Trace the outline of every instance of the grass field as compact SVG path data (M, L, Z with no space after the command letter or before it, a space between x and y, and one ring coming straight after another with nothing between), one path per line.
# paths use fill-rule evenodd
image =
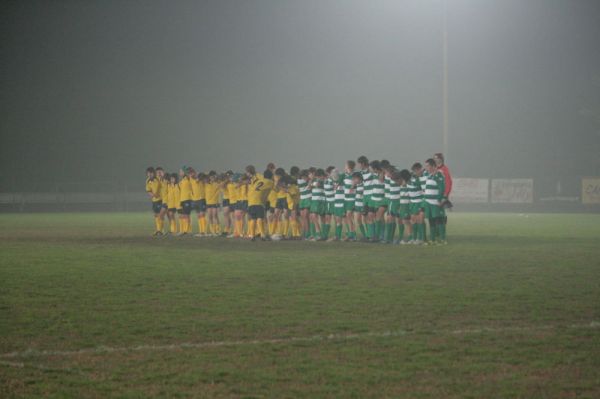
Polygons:
M150 214L0 214L0 397L132 397L357 397L456 398L461 397L600 398L600 215L454 214L450 216L448 247L414 247L368 244L292 242L241 242L218 238L151 238L152 223Z

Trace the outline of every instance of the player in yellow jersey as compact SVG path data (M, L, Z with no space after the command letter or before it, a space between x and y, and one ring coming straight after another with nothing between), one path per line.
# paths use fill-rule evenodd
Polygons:
M225 188L228 194L228 212L230 220L231 227L229 231L228 238L234 238L240 236L240 232L238 228L237 222L234 220L231 220L235 218L235 211L237 207L237 203L239 200L239 175L233 173L232 171L227 172L228 178L226 183ZM225 207L224 210L225 213Z
M220 225L218 212L219 208L220 184L217 178L217 173L214 171L210 171L208 175L208 181L205 185L206 202L209 228L210 230L209 234L213 236L220 235Z
M169 230L171 234L177 234L177 225L176 214L180 208L180 191L178 181L178 177L176 173L168 174L167 193L167 203L166 203L168 211L167 215L169 222Z
M236 204L235 215L235 226L239 237L244 237L244 220L247 212L248 206L248 186L249 180L246 174L238 177L237 187L238 193L238 200Z
M201 186L200 182L198 178L198 173L192 168L190 168L189 173L191 190L192 210L196 212L198 221L198 229L199 233L195 235L198 236L201 230L200 215L200 206L201 190ZM190 214L190 234L193 230L192 227L191 216Z
M274 227L275 213L277 197L277 193L273 190L268 194L265 205L266 217L267 215L268 232L271 237L274 233ZM276 187L279 177L275 175L276 167L274 163L270 162L265 169L268 170L273 174L274 187Z
M180 230L179 235L182 236L189 234L191 230L190 216L192 208L192 196L191 179L189 175L190 169L186 165L179 170L180 180L179 184L180 190L180 202L181 206L180 219Z
M205 188L208 181L208 176L203 173L198 173L197 178L198 188L199 192L198 195L199 199L196 205L197 217L198 218L199 232L195 237L202 237L206 236L208 232L207 225L206 210L207 212L206 201L206 192Z
M254 241L258 235L263 240L267 240L268 237L265 231L264 221L265 215L265 205L269 193L273 186L272 173L268 168L263 175L257 174L254 166L250 165L246 167L246 174L249 180L248 189L248 235L250 239Z
M155 227L155 231L152 236L159 236L164 234L162 230L163 226L161 222L160 214L162 209L162 202L160 190L160 182L156 175L155 169L152 167L148 167L146 170L146 181L145 188L148 195L152 203L152 208L154 215Z
M235 197L235 184L232 183L231 178L233 175L233 171L230 170L221 176L221 188L222 196L223 226L223 230L222 235L225 236L233 235L233 225L232 220L234 212L234 205L237 200ZM234 198L230 198L233 193Z
M292 166L290 170L287 194L287 202L289 213L289 227L291 239L301 239L301 233L298 221L298 207L300 199L300 195L297 180L301 170L296 166Z
M164 221L167 214L167 192L168 176L166 176L163 168L159 166L156 169L156 176L160 183L160 194L162 203L161 210L159 215L161 226L164 226Z
M275 193L275 208L272 223L273 232L270 236L276 240L288 238L287 237L289 222L289 213L287 200L288 194L288 186L289 180L284 168L278 168L275 170L274 183L274 190L272 190L269 196L271 198L273 193Z

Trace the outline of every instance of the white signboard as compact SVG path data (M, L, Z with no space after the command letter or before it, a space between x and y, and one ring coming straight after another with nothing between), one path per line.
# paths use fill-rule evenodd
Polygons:
M491 197L492 203L533 203L533 179L493 179L492 182Z
M454 178L452 182L452 190L450 198L453 203L487 203L489 200L489 179L465 178Z

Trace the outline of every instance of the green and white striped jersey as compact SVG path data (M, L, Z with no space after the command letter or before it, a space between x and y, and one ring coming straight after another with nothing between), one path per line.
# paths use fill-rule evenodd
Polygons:
M322 179L315 179L311 184L311 201L325 201L324 184L324 180Z
M427 180L429 176L429 172L428 174L427 170L424 170L423 169L422 174L419 179L420 180L420 184L423 190L425 188Z
M392 182L392 181L389 177L385 176L384 179L384 198L388 200L391 200L390 194L390 190Z
M335 189L334 200L334 207L337 208L343 208L345 205L345 186L342 184L338 184Z
M355 186L355 207L360 208L364 207L364 186L362 183Z
M409 190L407 185L405 185L400 187L400 204L405 205L410 203L410 195Z
M372 192L371 187L372 182L376 176L368 169L365 170L361 170L361 172L363 179L363 183L362 183L364 190L363 194L364 198L364 200L369 200Z
M423 199L423 193L421 188L420 179L417 175L413 175L407 185L409 193L411 203L421 203Z
M380 176L376 176L376 178L371 180L371 200L377 202L382 201L384 197L385 191L385 184L383 180L378 177Z
M300 196L300 200L312 199L311 198L311 189L308 184L308 181L305 180L301 178L300 177L297 181L298 188Z
M335 191L334 182L331 178L326 178L324 182L324 194L327 202L334 202Z
M427 178L424 194L425 201L429 204L433 205L440 206L445 186L445 179L443 174L438 171L432 175L428 175L428 180Z
M343 187L344 191L345 201L352 202L354 202L355 198L355 191L353 187L352 176L353 171L350 173L345 173L342 175Z
M401 187L394 181L390 179L389 178L388 198L388 199L392 201L396 201L400 199L400 197Z

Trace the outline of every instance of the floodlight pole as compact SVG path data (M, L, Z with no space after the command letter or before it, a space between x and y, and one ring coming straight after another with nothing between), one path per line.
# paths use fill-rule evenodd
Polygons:
M447 29L448 25L447 20L447 0L443 0L443 5L443 94L442 92L443 100L443 153L446 158L448 157L448 34Z

